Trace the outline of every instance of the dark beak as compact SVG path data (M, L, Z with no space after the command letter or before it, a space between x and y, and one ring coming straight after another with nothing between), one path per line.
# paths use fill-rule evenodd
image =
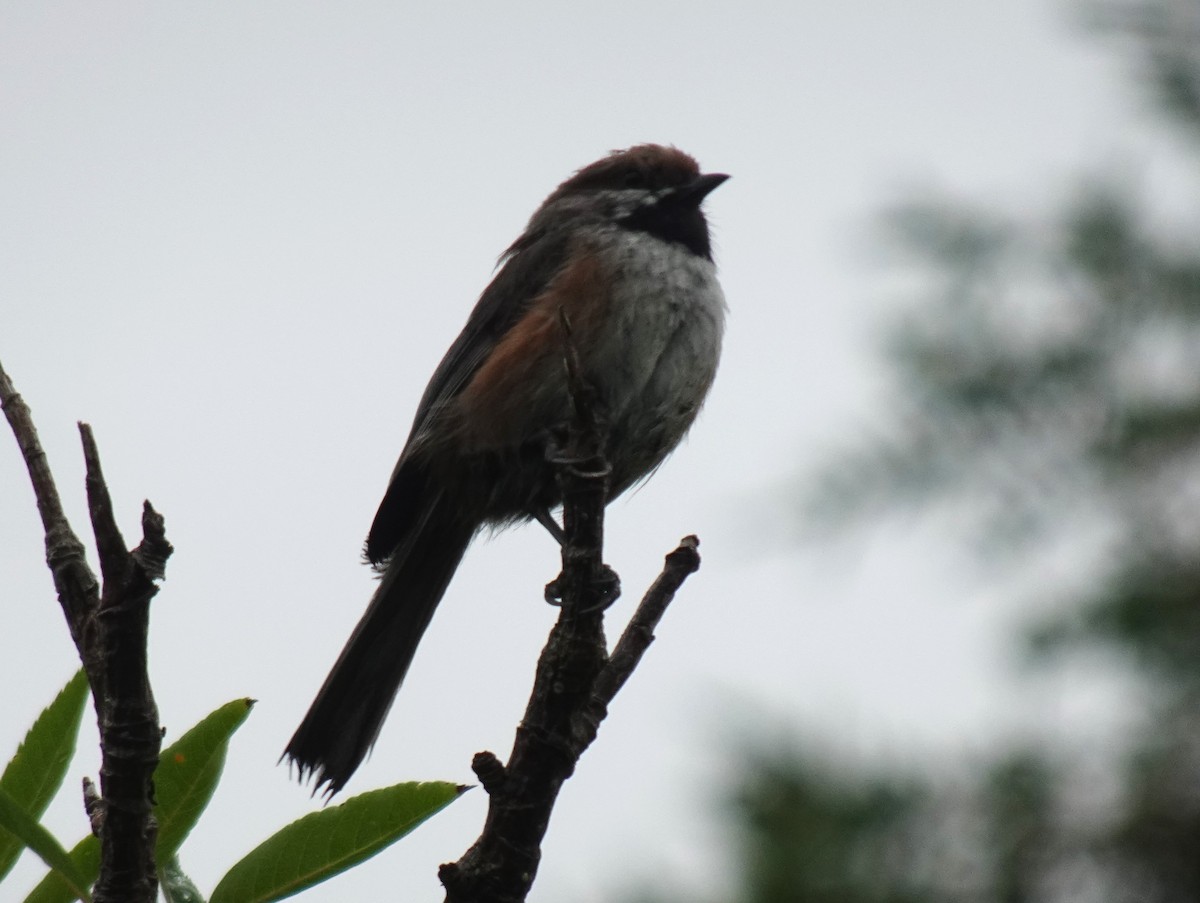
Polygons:
M677 189L675 196L678 200L692 203L697 206L714 190L731 177L722 173L701 174L689 183Z

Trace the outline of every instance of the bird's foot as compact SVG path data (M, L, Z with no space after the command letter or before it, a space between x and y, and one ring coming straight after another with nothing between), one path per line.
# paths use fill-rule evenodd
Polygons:
M620 597L621 591L620 578L612 568L605 564L594 577L595 601L585 607L581 613L588 613L607 610ZM546 601L553 606L560 607L563 601L563 575L561 574L545 586L544 596Z

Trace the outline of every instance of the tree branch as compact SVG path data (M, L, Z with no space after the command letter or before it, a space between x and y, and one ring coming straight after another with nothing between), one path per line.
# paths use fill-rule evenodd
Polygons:
M582 739L584 749L594 740L609 705L631 675L654 639L654 631L674 596L688 576L698 570L700 565L699 538L689 535L681 540L677 548L666 556L663 570L647 591L601 672L597 677L588 703L575 717L573 733Z
M86 490L103 580L102 586L86 563L83 545L66 520L54 480L27 406L0 365L0 401L29 471L46 537L46 555L63 612L91 686L101 739L100 798L85 793L87 812L101 839L101 867L93 898L98 903L154 903L157 891L154 851L157 829L153 817L153 775L160 749L161 731L147 671L149 606L173 549L165 536L162 517L146 501L143 508L141 544L128 552L115 520L94 437L88 424L79 424L86 467Z

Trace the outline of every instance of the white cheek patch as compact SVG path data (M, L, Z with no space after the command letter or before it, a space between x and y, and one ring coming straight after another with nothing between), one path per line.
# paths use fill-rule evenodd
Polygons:
M673 191L670 187L651 192L641 189L633 189L611 192L613 199L613 218L619 222L629 218L638 212L658 204L663 198Z

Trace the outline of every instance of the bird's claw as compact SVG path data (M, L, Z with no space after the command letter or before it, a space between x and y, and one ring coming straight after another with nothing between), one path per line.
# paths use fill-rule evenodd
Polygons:
M606 610L620 598L621 588L619 575L608 565L603 564L594 578L593 585L597 591L597 601L583 608L581 613L589 613ZM562 607L562 589L563 575L561 574L545 586L544 597L548 604L558 607Z

